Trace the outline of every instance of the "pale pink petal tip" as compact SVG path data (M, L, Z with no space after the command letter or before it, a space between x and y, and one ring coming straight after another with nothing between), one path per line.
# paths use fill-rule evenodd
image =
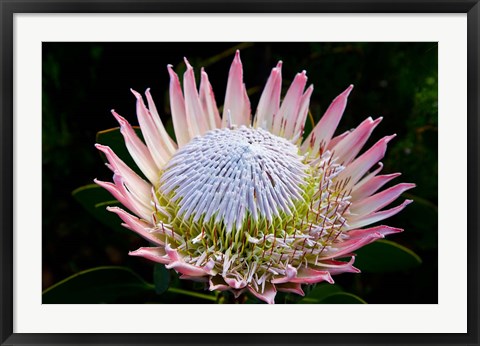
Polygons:
M120 115L114 110L112 109L111 111L113 115L116 119L119 122L120 126L124 126L128 123L127 120Z
M232 288L237 289L241 289L247 286L247 282L243 280L241 281L236 280L238 279L232 278L224 278L224 281Z
M352 85L354 84L350 84L341 94L336 97L339 98L337 97L342 97L346 99L347 99L351 92L354 86Z
M283 65L283 61L281 59L279 62L278 60L278 64L277 62L276 68L281 69L282 65Z
M194 69L193 68L186 57L184 57L184 61L186 65L188 70Z
M281 292L292 293L293 293L297 294L301 296L305 296L305 295L304 291L303 291L300 283L283 283L285 284L280 284L276 285L277 290Z
M397 136L397 134L393 134L389 136L386 136L385 138L385 142L387 143L391 141L391 140Z
M184 262L178 261L173 261L165 266L168 269L175 269L178 273L189 276L194 277L201 277L206 276L208 275L207 271L203 268L192 265Z
M271 283L275 284L279 283L278 284L290 282L291 280L297 276L297 269L293 267L290 265L288 265L286 271L285 275L286 276L271 280Z
M173 69L173 65L169 64L167 66L168 73L169 71L170 78L174 78L172 77L176 76L176 74Z
M139 93L132 88L130 88L130 90L132 93L137 99L138 100L142 99L141 95L139 94L141 93Z
M134 256L143 257L149 260L157 263L166 264L170 263L170 259L166 256L164 249L161 247L142 247L134 251L130 251L128 254L131 256Z
M329 272L325 270L316 270L309 268L304 267L299 270L297 277L289 281L295 283L312 284L317 283L325 281L333 285L334 281Z
M398 233L403 232L403 229L391 227L389 226L380 225L375 227L364 229L358 229L352 230L348 232L350 239L356 239L369 237L372 234L384 236Z
M336 260L323 260L321 264L319 264L319 268L322 268L326 270L332 275L336 275L344 273L360 273L359 269L353 266L353 264L355 261L355 256L352 254L349 262L345 262ZM346 257L349 255L344 255L342 256Z
M254 296L263 301L264 301L269 304L273 304L276 302L274 301L276 294L276 289L274 285L266 283L263 292L259 292L252 287L250 286L249 285L248 289Z

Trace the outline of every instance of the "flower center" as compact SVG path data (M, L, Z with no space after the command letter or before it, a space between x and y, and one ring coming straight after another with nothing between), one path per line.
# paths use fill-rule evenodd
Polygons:
M256 289L276 275L287 275L288 268L298 268L305 263L315 266L322 255L331 251L335 243L342 242L349 205L350 193L346 191L344 181L338 181L338 175L343 169L328 151L314 159L304 158L298 154L298 148L287 140L260 129L242 126L238 128L213 130L193 139L173 156L162 173L154 204L160 207L154 216L158 234L163 237L163 241L182 254L182 261L197 266L212 266L211 276L219 274L226 280L236 280L235 287L239 289L250 283Z
M176 215L188 224L223 224L227 233L235 229L239 231L248 219L258 223L260 219L270 222L295 212L296 202L302 200L302 188L305 184L307 166L302 162L304 158L298 155L298 148L288 141L263 130L243 126L235 129L217 129L195 138L176 153L167 165L161 178L159 191L162 196L169 196L168 200L178 208Z

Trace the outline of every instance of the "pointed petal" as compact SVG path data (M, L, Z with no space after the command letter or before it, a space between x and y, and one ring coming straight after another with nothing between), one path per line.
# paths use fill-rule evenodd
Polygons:
M282 62L278 61L277 67L273 68L260 98L255 117L255 128L262 128L268 131L272 131L274 115L278 114L280 105L281 87L282 82L281 71Z
M170 86L169 90L170 96L170 104L175 134L178 146L180 148L189 142L192 137L189 132L186 115L185 103L179 80L177 74L173 70L172 65L168 65L167 67L170 77Z
M147 98L148 108L151 114L156 125L157 129L159 133L162 138L162 143L165 143L165 148L171 156L177 151L177 145L172 139L167 132L162 122L150 92L150 88L148 88L145 93Z
M295 123L295 127L292 134L286 132L286 136L294 137L298 135L300 137L303 133L304 128L306 119L308 115L309 109L310 99L314 89L312 84L310 85L302 96L300 101L300 105L297 119Z
M170 244L167 243L165 246L165 249L166 253L172 261L176 261L180 260L180 257L177 250L172 248L170 245Z
M165 251L170 260L170 263L166 265L166 269L174 269L178 272L185 275L194 277L203 276L209 275L213 266L213 262L209 262L208 264L202 267L189 264L183 261L183 259L176 249L171 248L171 246L167 243L165 246Z
M398 213L402 210L409 204L414 200L405 200L402 204L396 207L386 210L369 214L370 215L363 216L357 219L350 220L348 229L353 229L363 227L370 224L383 220L392 216Z
M174 261L167 264L166 263L166 268L169 269L174 269L179 273L189 276L196 277L203 276L207 276L208 274L206 270L204 268L196 266L186 263L182 261Z
M334 282L329 272L324 270L320 271L305 267L302 267L298 272L298 276L289 282L307 284L312 284L321 282L326 281L333 284Z
M116 214L120 217L127 227L141 236L145 239L152 243L156 245L164 245L163 241L158 237L158 233L152 232L151 224L139 219L120 208L116 207L107 207L107 210Z
M360 186L358 184L353 188L352 193L352 200L360 200L366 197L370 196L387 183L393 179L401 175L401 173L395 173L393 174L383 175L371 177L370 179Z
M365 237L359 238L354 238L341 242L334 244L329 250L324 252L320 257L320 261L323 261L327 259L338 258L345 257L345 256L362 247L384 237L381 233L370 233L365 235Z
M353 131L348 130L341 134L331 139L331 140L328 146L327 145L327 150L331 150L330 151L342 140L352 132Z
M142 209L138 207L138 203L134 199L132 195L124 195L120 187L115 184L107 182L100 181L94 178L94 182L105 189L113 195L118 201L132 212L143 218L149 218L150 214L146 212Z
M355 260L355 256L352 256L349 262L338 261L334 260L322 260L322 261L317 267L321 270L326 270L332 275L336 275L344 273L359 273L360 271L359 269L353 266L353 264Z
M243 81L243 70L239 51L237 50L232 64L230 70L227 85L223 115L223 126L226 126L227 120L227 114L230 110L232 125L238 126L243 125L250 126L250 104Z
M240 280L240 281L234 278L223 277L224 281L232 288L237 289L241 289L247 286L247 282L244 280Z
M215 98L214 94L213 89L209 81L207 74L202 67L201 73L200 94L200 101L202 105L204 113L207 117L210 130L222 127L221 126L221 120Z
M363 238L376 233L380 234L384 236L397 233L403 232L403 229L391 227L390 226L380 225L382 226L378 226L366 229L359 229L351 230L347 232L349 239L354 239Z
M133 212L134 212L134 208L132 207L130 202L119 190L113 183L101 181L95 178L93 183L95 183L103 188L112 194L112 196L129 209Z
M131 191L126 187L124 178L120 175L118 171L116 171L113 176L113 180L116 187L121 194L126 198L127 198L130 204L133 209L131 209L134 213L146 220L150 220L153 213L153 209L150 204L150 200L145 200L139 197L135 191Z
M192 66L189 63L187 59L185 59L185 63L187 67L187 69L184 74L184 90L185 104L187 124L188 124L191 136L200 136L204 134L208 129L207 117L204 115L199 96L197 91L194 73Z
M350 210L352 214L363 215L369 214L378 210L390 204L396 199L404 192L415 187L415 184L405 183L401 183L380 192L374 195L364 199L351 205Z
M378 162L378 167L374 169L371 173L368 174L353 186L352 191L358 189L375 177L383 168L383 164L382 162Z
M304 142L302 146L302 152L310 152L312 156L316 156L321 148L326 148L328 145L338 125L346 107L348 97L354 85L350 85L345 91L335 98L321 119Z
M151 185L144 180L139 176L118 157L113 151L110 147L99 144L95 144L95 147L99 150L104 153L110 165L110 168L113 172L118 171L122 177L124 177L125 182L130 189L135 191L139 196L141 198L146 201L150 201L150 189Z
M261 300L264 301L269 304L274 304L274 299L276 295L276 290L275 286L269 283L265 283L265 287L263 291L263 292L256 291L253 287L249 286L248 288L251 293L256 297Z
M134 256L143 257L151 261L158 263L164 264L168 264L171 262L170 258L166 255L165 250L163 247L142 247L134 251L129 252L129 256Z
M291 138L287 134L293 134L293 131L299 112L300 103L307 80L306 71L297 74L287 92L278 113L274 118L274 121L272 133L279 135L285 133L284 138Z
M159 132L151 114L145 105L142 97L139 93L132 89L131 90L137 100L137 116L143 136L153 159L155 162L157 167L160 169L166 164L171 156L167 150L163 139Z
M112 113L119 123L120 125L120 130L125 140L126 146L131 156L140 169L145 175L150 182L154 185L158 183L159 173L159 169L156 165L147 147L139 138L130 124L126 120L113 110Z
M297 276L297 269L290 265L288 265L286 270L285 271L285 275L284 277L276 278L270 281L272 282L270 283L277 284L289 282L294 278Z
M380 117L374 121L372 118L368 118L361 123L360 125L334 147L332 150L339 159L338 163L345 166L351 162L357 155L365 144L368 139L376 126L381 122L382 118Z
M347 188L351 187L358 182L369 169L380 160L384 157L387 147L388 142L396 136L394 135L390 136L387 136L378 141L378 142L367 151L357 158L351 163L341 172L337 178L339 180L350 179L348 185L347 183Z
M278 291L283 292L289 293L293 293L297 294L301 296L305 296L305 295L304 291L303 291L300 283L292 283L291 282L287 283L279 284L275 285Z

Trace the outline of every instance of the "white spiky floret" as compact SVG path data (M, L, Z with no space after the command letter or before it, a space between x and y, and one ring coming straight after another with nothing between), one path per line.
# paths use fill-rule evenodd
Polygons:
M194 222L209 223L213 217L216 223L224 222L227 233L235 229L240 229L248 213L256 222L260 218L265 218L270 222L281 213L291 215L296 200L301 199L302 187L305 183L307 166L303 162L303 157L299 156L297 147L285 139L274 135L264 130L243 126L237 128L216 129L194 139L175 154L165 168L160 181L160 194L170 195L170 200L178 204L178 216L188 221L192 216Z

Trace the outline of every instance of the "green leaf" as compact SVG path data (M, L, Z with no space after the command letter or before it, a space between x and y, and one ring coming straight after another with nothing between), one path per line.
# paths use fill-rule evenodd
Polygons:
M121 221L118 216L106 210L106 206L120 206L119 202L113 199L109 192L95 184L90 184L78 188L72 192L73 197L90 213L101 222L107 226L124 233L129 233L128 230L121 226Z
M401 271L408 270L422 264L421 258L411 250L394 242L386 240L379 240L375 242L355 251L357 254L355 265L357 267L364 272L379 273L395 271Z
M154 269L154 280L155 290L158 295L162 294L166 291L168 290L170 283L170 274L169 270L167 270L163 264L155 264Z
M146 292L153 292L154 286L148 283L130 269L122 267L112 267L99 267L83 271L72 276L50 287L43 292L42 299L42 304L81 304L112 303L122 297L126 297L137 294L143 294Z
M367 304L363 299L353 294L345 292L339 292L327 296L319 301L320 304Z
M103 145L109 146L121 160L139 175L144 178L143 174L134 161L130 155L124 141L123 135L120 132L119 127L105 130L98 132L96 138L96 142ZM143 142L143 137L141 131L139 127L134 126L133 128L139 137ZM101 155L104 161L107 162L105 155L102 152Z

